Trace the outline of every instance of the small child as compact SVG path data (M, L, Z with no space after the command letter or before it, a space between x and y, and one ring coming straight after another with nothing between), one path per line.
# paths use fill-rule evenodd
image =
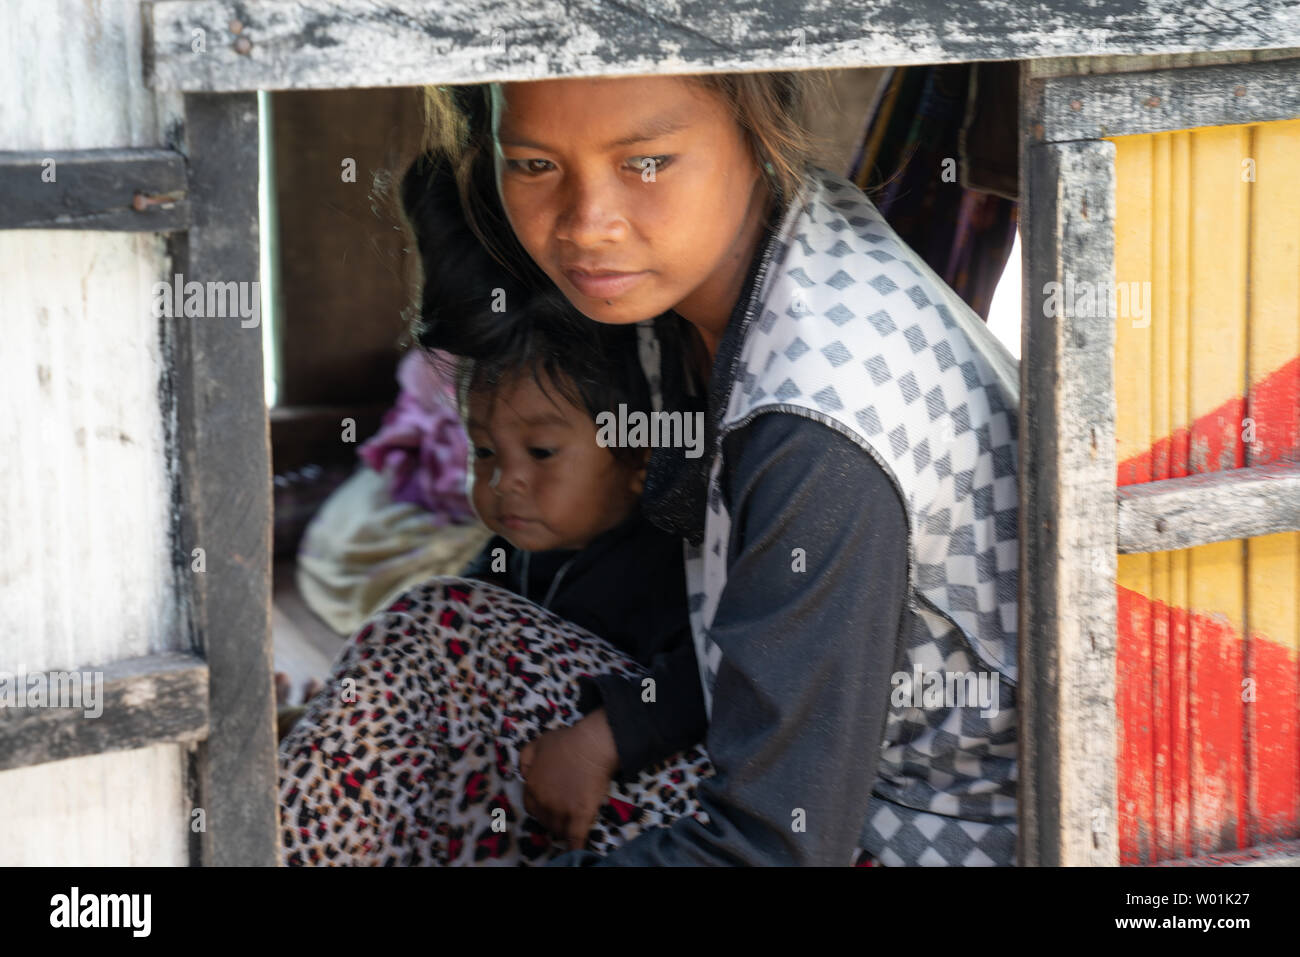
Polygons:
M603 706L618 752L620 777L627 778L702 740L707 723L688 617L681 540L649 523L639 509L648 449L601 447L597 441L596 413L626 403L630 409L649 406L639 369L623 366L623 383L591 345L562 339L537 322L493 360L461 363L457 372L471 451L470 499L479 517L496 534L462 576L495 582L608 641L646 667L653 684L612 674L581 679L580 709L585 713Z

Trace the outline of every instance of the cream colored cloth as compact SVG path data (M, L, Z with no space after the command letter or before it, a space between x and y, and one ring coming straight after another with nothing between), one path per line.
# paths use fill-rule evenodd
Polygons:
M298 588L308 606L334 630L345 636L353 634L365 620L409 587L436 576L457 574L480 552L493 533L480 523L437 526L428 512L413 504L392 502L385 477L363 466L330 496L308 526L299 548L296 573Z

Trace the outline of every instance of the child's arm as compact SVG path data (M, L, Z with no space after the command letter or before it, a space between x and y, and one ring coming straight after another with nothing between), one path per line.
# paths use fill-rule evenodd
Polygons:
M689 625L669 644L669 650L653 657L646 678L627 678L613 674L579 679L581 690L578 706L584 713L603 707L612 732L619 759L619 777L626 779L678 752L703 741L708 722Z
M570 726L552 729L526 744L519 753L519 772L525 783L524 810L555 836L568 839L571 849L582 849L601 806L607 798L609 784L616 771L618 759L613 740L603 709L598 709Z
M525 811L558 836L568 838L571 848L580 849L606 795L611 778L633 779L639 771L703 740L707 722L693 647L687 626L667 651L653 657L647 678L626 678L612 674L580 679L579 709L586 715L572 726L550 730L528 744L520 751L520 772L525 781Z

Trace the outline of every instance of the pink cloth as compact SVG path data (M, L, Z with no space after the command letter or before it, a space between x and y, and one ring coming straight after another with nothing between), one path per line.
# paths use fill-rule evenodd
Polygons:
M466 495L468 439L456 410L454 385L446 380L419 349L408 352L399 365L397 378L402 390L394 407L385 414L380 430L357 450L366 465L387 477L393 501L413 503L432 513L440 524L454 524L473 520L474 514ZM448 354L436 352L441 360L450 361Z

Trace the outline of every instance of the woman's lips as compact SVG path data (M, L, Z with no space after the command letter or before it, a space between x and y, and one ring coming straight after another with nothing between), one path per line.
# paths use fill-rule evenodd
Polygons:
M585 295L594 298L609 298L622 294L642 280L647 273L643 271L632 273L611 273L594 275L571 269L565 269L564 274L571 284Z

